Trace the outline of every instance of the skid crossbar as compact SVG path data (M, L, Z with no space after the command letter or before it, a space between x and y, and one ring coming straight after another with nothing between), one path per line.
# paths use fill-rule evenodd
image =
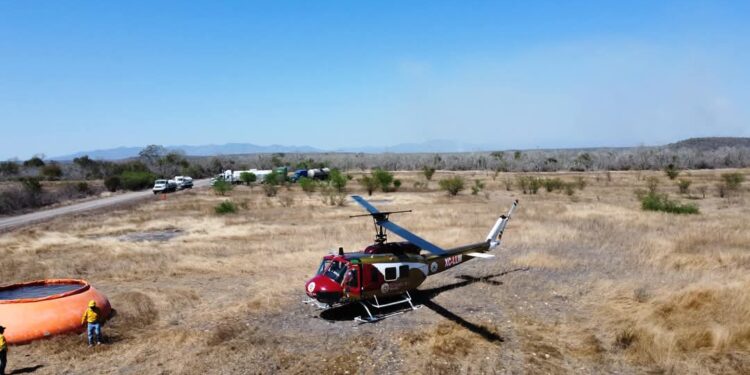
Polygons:
M399 300L387 303L380 303L376 296L374 299L374 303L369 301L359 301L360 305L365 309L367 316L356 317L355 321L362 323L372 323L393 316L401 314L407 311L414 310L421 308L421 305L414 305L412 302L412 298L408 292L408 291L401 295L403 298ZM373 315L367 305L375 309L379 309L405 303L409 303L410 309L395 312L387 314L383 314Z

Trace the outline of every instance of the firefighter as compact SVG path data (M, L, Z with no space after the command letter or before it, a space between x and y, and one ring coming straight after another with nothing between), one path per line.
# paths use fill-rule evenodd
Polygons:
M102 344L101 323L101 313L94 300L91 300L88 305L88 307L84 313L82 317L81 324L88 323L87 329L88 343L89 348L95 344Z

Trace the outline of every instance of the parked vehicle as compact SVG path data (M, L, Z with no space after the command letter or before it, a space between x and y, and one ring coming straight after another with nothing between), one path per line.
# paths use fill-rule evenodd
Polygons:
M154 194L174 192L177 190L177 183L173 180L159 179L155 181L152 190Z
M317 168L315 169L310 169L308 170L304 169L300 169L295 171L290 178L294 182L298 181L300 178L305 177L313 179L322 180L327 179L330 173L330 168Z
M187 176L177 176L173 179L177 185L177 189L180 190L185 189L189 189L193 187L193 182L191 177Z
M192 177L185 176L182 183L183 189L192 189L193 187L193 181Z

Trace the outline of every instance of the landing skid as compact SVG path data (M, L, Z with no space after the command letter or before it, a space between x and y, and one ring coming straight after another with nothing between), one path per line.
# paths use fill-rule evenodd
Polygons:
M408 292L402 294L403 299L381 304L378 299L374 296L374 303L370 301L359 301L359 304L364 308L368 315L357 317L353 320L360 323L372 323L397 315L410 311L416 310L422 307L422 305L414 305L412 302L412 298ZM368 305L373 309L380 309L405 303L408 303L409 307L395 312L384 314L377 314L373 315Z
M302 301L305 304L312 305L318 308L319 309L326 309L331 308L331 306L318 301L318 300L312 298L308 298Z

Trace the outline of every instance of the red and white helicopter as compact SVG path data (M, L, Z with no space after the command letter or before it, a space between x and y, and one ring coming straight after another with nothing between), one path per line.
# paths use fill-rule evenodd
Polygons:
M341 247L338 254L330 254L324 257L315 276L305 284L306 293L311 298L305 302L314 304L321 308L330 308L356 302L363 306L367 315L354 319L361 322L374 322L394 314L373 314L370 308L379 309L400 304L408 304L413 310L418 307L413 304L410 293L425 281L426 277L439 273L475 258L494 258L487 252L499 246L505 228L519 202L515 200L507 214L499 217L484 241L465 245L450 249L443 249L414 234L389 220L391 214L407 212L412 210L381 212L360 196L351 196L355 201L370 213L351 217L372 216L376 229L375 243L358 252L345 253ZM402 242L387 242L386 229L408 241Z

